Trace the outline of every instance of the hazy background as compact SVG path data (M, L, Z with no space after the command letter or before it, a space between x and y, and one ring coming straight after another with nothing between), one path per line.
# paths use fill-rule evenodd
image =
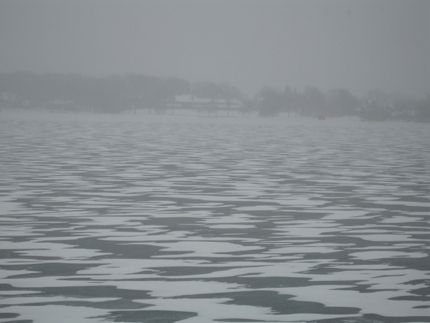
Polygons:
M240 0L160 1L87 1L16 1L2 0L0 4L0 72L26 71L39 72L68 72L97 76L113 74L136 73L166 77L175 76L194 82L199 81L230 82L249 95L255 94L263 84L281 89L287 85L300 90L307 86L316 86L324 91L333 88L343 87L360 96L371 88L379 88L386 91L417 95L422 95L430 91L430 1L394 1L326 1L269 1Z

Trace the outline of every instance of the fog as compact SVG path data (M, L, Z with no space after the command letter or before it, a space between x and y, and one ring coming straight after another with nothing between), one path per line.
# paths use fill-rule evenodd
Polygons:
M324 91L334 88L345 88L357 96L363 96L369 89L378 88L390 92L400 92L404 94L422 95L429 91L430 59L430 1L393 1L257 1L253 0L233 1L219 0L213 1L14 1L0 1L0 72L28 71L40 73L52 72L77 73L92 76L133 73L166 77L178 77L193 82L204 81L229 82L251 97L264 85L283 90L287 85L302 91L307 86L315 86Z
M205 323L228 322L383 323L430 322L430 166L429 1L244 1L223 0L205 1L6 1L0 3L0 323L92 323L115 322Z

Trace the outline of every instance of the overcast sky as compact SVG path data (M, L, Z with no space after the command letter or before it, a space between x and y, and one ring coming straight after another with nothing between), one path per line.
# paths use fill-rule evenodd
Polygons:
M420 95L430 92L430 0L379 0L331 1L323 0L279 1L231 0L121 1L99 0L43 1L1 0L0 5L0 72L22 71L45 72L69 72L97 76L113 74L138 73L159 76L177 76L193 82L200 81L228 82L251 96L265 85L283 90L286 85L302 91L306 86L316 86L325 91L331 88L346 88L356 95L362 96L371 88L378 88L391 92Z

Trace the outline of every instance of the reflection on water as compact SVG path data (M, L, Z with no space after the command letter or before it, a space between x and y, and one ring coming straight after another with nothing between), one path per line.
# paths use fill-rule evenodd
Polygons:
M282 322L430 322L430 165L430 126L422 124L392 124L285 119L229 118L184 120L166 116L104 117L98 121L90 116L84 121L65 115L47 120L41 117L7 117L0 121L0 256L0 322L40 323L71 322Z

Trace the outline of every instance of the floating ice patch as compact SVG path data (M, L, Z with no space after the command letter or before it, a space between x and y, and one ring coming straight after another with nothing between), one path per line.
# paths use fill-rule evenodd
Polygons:
M341 231L339 224L328 222L330 221L325 222L315 221L313 225L312 222L299 222L291 221L289 225L277 225L276 228L272 229L276 235L282 235L296 237L309 237L307 238L317 237L323 235L328 236L329 233L333 235Z
M231 214L229 215L223 216L213 217L199 221L200 223L211 224L237 224L258 223L265 222L262 220L260 220L253 216L245 214Z
M319 243L321 244L297 245L293 245L281 248L270 249L267 253L286 254L314 253L330 253L339 251L344 249L345 246L351 246L351 244L347 245L348 244L331 244Z
M386 218L382 220L381 219L381 223L394 223L392 224L404 223L420 221L422 219L420 218L419 218L411 216L410 217L406 216L395 216L391 218Z
M95 317L108 313L106 312L108 311L91 307L83 306L49 305L22 306L19 305L6 308L8 313L18 313L19 315L17 318L21 321L25 322L42 323L58 323L60 316L62 323L74 323L79 322L104 323L107 321L101 318L99 319Z
M399 200L399 198L390 196L370 196L365 199L369 201L382 202L389 202Z
M410 207L423 207L430 208L430 202L420 202L402 201L374 201L375 204L388 205L396 205Z
M356 219L360 219L371 218L375 216L368 216L369 212L365 210L347 210L349 209L341 210L337 210L325 209L325 211L330 214L325 216L324 215L324 219L329 220L339 220Z
M300 301L321 303L327 306L356 308L361 309L360 314L376 314L389 317L400 317L417 316L428 317L428 309L415 307L425 305L425 301L409 301L391 300L391 298L408 295L404 292L382 291L377 291L370 293L361 293L345 289L353 286L337 285L333 285L325 285L307 286L288 288L274 288L273 290L277 291L283 294L294 295L294 299Z
M42 234L43 233L38 233L32 232L33 228L29 226L22 226L16 227L8 226L4 226L0 229L0 233L2 237L26 237L41 236ZM1 245L0 249L3 249Z
M236 210L241 211L274 211L278 209L279 208L278 206L264 205L257 205L255 206L243 207L239 207L235 208Z
M25 275L31 274L38 273L38 271L24 270L10 270L0 269L0 278L3 279L7 279L7 278L16 276Z
M39 243L35 243L31 241L23 242L12 242L8 241L0 244L0 249L13 250L17 253L27 256L32 257L53 257L63 259L87 259L87 258L105 255L110 255L111 253L102 252L98 250L78 248L74 248L69 246L65 244L44 242Z
M128 281L116 282L118 288L123 289L132 290L132 289L148 291L151 296L157 298L168 298L198 295L212 294L233 292L246 291L243 285L235 283L223 283L212 281L198 281L192 280L170 281L162 281L158 280L156 281Z
M20 208L20 206L16 203L11 202L0 199L0 215L9 215L15 213L15 211L19 210Z
M75 260L80 259L85 260L94 257L98 257L106 255L112 255L112 253L108 253L97 250L86 249L80 248L65 248L59 247L61 248L53 248L46 250L40 250L36 249L27 251L23 250L15 251L20 254L31 257L46 257L51 258L51 257L64 259L65 260Z
M91 302L89 303L99 302L114 301L118 299L114 298L79 298L71 297L59 296L39 297L35 296L20 297L14 296L16 297L5 299L0 299L0 306L21 305L34 305L38 303L45 303L68 302L76 301L83 302Z
M196 312L197 316L181 321L187 323L215 322L224 321L251 321L274 322L290 322L317 319L332 319L338 317L346 317L349 315L336 315L310 314L306 313L285 315L274 312L271 308L258 306L242 305L238 305L231 303L229 298L212 298L188 299L172 299L142 300L142 303L155 305L149 309L152 310Z
M370 251L358 252L350 253L349 256L361 259L362 260L373 260L380 259L401 258L423 258L428 257L428 255L424 253L416 252L406 252L396 251L382 250L380 251Z
M9 284L16 288L34 288L67 287L84 287L101 285L104 283L100 281L78 280L69 279L76 277L62 276L44 276L46 277L21 278L11 277L7 279L7 284Z
M207 225L212 229L233 229L240 229L238 230L245 229L249 229L257 227L255 225L237 224L217 224L215 225Z
M390 242L405 241L409 241L407 242L418 240L416 239L411 238L411 235L402 234L388 233L386 234L366 234L358 235L352 234L348 236L353 237L359 238L363 240L377 242Z
M409 212L407 213L413 216L417 216L430 217L430 212Z
M257 246L245 246L232 243L224 242L218 242L214 241L210 242L200 241L195 241L191 242L179 241L181 242L169 243L151 243L151 245L162 247L164 248L161 252L171 252L175 253L180 252L182 253L179 255L169 255L169 257L225 257L226 254L242 252L254 250L259 250L264 248Z
M130 245L138 243L142 243L160 241L174 241L186 238L187 236L193 233L186 231L173 231L161 230L157 229L151 230L150 229L145 232L134 233L132 234L129 232L116 232L112 233L109 237L103 237L98 240L105 241L113 241L122 242L121 245Z

